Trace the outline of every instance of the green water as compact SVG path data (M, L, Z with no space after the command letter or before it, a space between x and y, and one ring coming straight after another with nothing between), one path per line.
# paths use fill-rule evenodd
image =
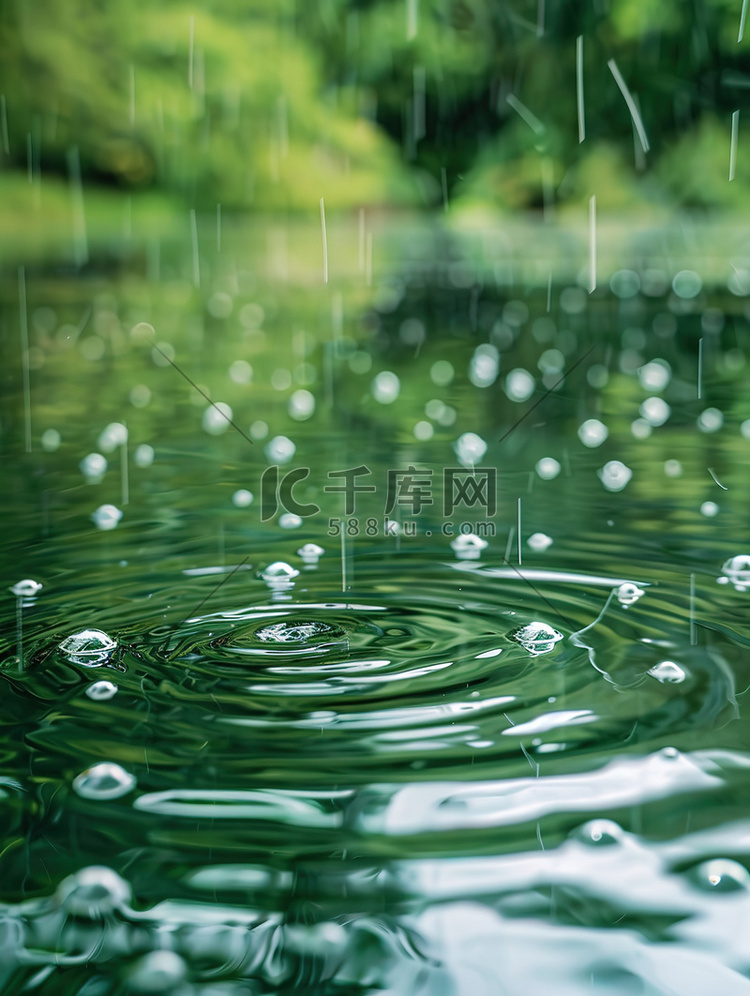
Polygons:
M318 229L273 220L225 226L220 249L206 220L198 256L185 244L116 245L81 272L52 264L4 265L0 421L3 460L2 747L2 993L415 994L746 993L750 963L743 934L750 912L747 731L743 708L748 675L748 308L741 232L702 256L682 229L611 242L590 292L585 239L571 232L545 242L538 229L456 232L382 218L364 233L355 220L330 223L327 283ZM274 466L280 483L299 470L291 495L306 511L295 521L267 473ZM25 598L7 590L24 578L44 586ZM359 492L332 491L356 468ZM311 542L324 552L307 562L297 551ZM230 426L207 400L231 406ZM458 479L465 499L444 508ZM462 531L484 540L461 550Z

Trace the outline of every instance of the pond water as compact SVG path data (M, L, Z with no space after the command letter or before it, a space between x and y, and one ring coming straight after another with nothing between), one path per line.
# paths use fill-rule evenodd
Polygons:
M522 994L750 992L750 962L743 932L750 916L750 758L743 697L748 689L750 370L747 364L750 264L741 233L704 252L700 226L602 242L595 288L584 233L515 228L466 232L402 219L331 221L325 272L319 230L277 219L225 225L219 246L206 219L197 243L109 247L82 271L55 265L5 265L2 338L3 570L2 636L2 992L103 996L110 993Z

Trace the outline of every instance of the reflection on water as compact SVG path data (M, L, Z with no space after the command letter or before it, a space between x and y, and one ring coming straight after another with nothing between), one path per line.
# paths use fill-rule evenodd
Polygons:
M621 269L597 294L516 278L488 252L481 261L458 241L448 261L424 242L389 233L396 261L369 286L352 279L336 290L262 281L238 247L204 263L207 287L187 286L180 257L165 253L161 284L145 282L135 267L90 286L41 273L27 282L37 361L32 382L33 452L19 454L20 379L4 404L8 462L2 660L2 984L6 993L397 993L745 993L750 965L738 925L750 914L750 831L743 802L749 787L743 697L748 685L746 510L746 427L743 299L683 266L655 282L656 261ZM702 397L696 395L696 333L704 334ZM714 316L719 309L734 330L725 343Z

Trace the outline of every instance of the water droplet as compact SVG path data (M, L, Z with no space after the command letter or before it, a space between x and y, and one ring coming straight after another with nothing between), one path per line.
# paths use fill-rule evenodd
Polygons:
M434 429L431 423L424 420L417 422L413 430L415 438L420 441L426 441L432 438L434 434Z
M701 292L702 286L702 282L700 277L695 271L686 269L678 272L674 277L672 283L672 287L675 294L682 299L691 299L696 297Z
M303 421L308 419L314 414L316 403L314 395L309 391L305 389L299 389L292 394L289 400L288 410L291 417L298 421Z
M722 567L722 576L718 580L731 582L737 591L746 591L750 586L750 555L737 555L726 561Z
M86 695L94 701L105 701L110 699L116 695L118 691L118 686L112 682L107 680L101 680L91 683L85 690Z
M124 424L117 422L112 422L100 434L97 441L98 447L105 453L113 452L117 447L126 443L128 439L128 432L127 428Z
M510 634L510 637L520 644L533 656L546 654L554 650L555 644L563 639L563 635L549 625L539 622L532 622Z
M93 629L87 629L66 637L59 645L58 650L64 654L72 663L87 667L97 667L109 662L113 653L117 648L117 642L101 630Z
M450 545L458 559L465 560L475 560L480 558L482 551L486 548L488 544L487 540L473 533L459 535L452 540Z
M244 360L234 360L230 366L229 371L229 376L233 383L241 385L249 384L252 380L253 374L253 369L250 363Z
M210 316L221 319L226 318L232 313L233 303L231 296L225 292L217 291L210 296L205 304Z
M605 488L609 491L614 492L618 492L624 489L632 477L632 471L624 464L620 461L610 461L602 468L597 473Z
M712 501L706 501L701 504L700 509L701 514L706 517L715 517L719 512L719 507L717 503Z
M578 427L578 436L581 442L586 446L590 448L595 448L599 446L608 438L609 430L600 420L591 418L585 421Z
M643 418L635 419L631 424L631 431L634 437L638 439L646 439L652 434L653 430L651 423Z
M282 528L287 530L299 528L303 522L302 518L298 514L287 512L281 515L278 520L278 525Z
M229 427L233 414L231 407L227 404L223 402L218 402L209 406L204 410L201 422L203 430L209 434L214 435L218 435L224 433Z
M152 465L154 460L155 454L154 448L148 444L140 444L136 449L134 455L134 463L140 468L146 468Z
M539 460L535 467L537 473L540 478L546 480L551 480L557 477L560 473L561 469L561 465L555 458L549 457L544 457Z
M271 439L264 449L265 454L270 462L276 464L284 464L289 462L293 457L296 451L296 445L286 436L280 435Z
M160 993L173 991L184 982L187 976L187 965L181 956L175 952L170 950L161 949L152 951L138 959L128 975L129 988L139 993Z
M16 596L20 598L34 598L42 588L42 584L32 579L24 579L14 584L9 590Z
M712 433L721 429L723 425L724 417L722 412L716 408L706 408L699 416L697 420L697 425L700 431L706 433Z
M667 476L672 478L676 478L682 476L682 466L679 460L673 459L668 459L664 464L664 471Z
M66 912L73 916L84 917L92 920L105 918L114 911L130 904L132 892L129 884L111 869L103 866L89 866L64 879L58 887L55 896L58 903Z
M665 423L669 419L671 412L669 405L662 399L656 396L652 396L644 401L641 405L639 410L642 417L648 421L653 426L659 426Z
M534 378L525 368L516 368L509 373L505 380L505 393L510 400L519 403L528 400L534 392L536 385Z
M686 676L685 670L677 664L671 661L662 661L657 664L648 670L648 674L657 680L662 683L679 683L685 680Z
M295 579L300 572L285 562L278 561L270 564L261 572L260 576L269 586L273 591L283 591L292 587Z
M99 483L102 479L107 469L108 463L106 459L102 454L96 453L89 454L80 462L79 467L88 484L94 484Z
M527 545L536 552L543 552L549 548L553 543L553 539L544 533L538 532L531 535L527 540Z
M248 507L253 501L253 494L249 491L245 489L238 489L232 496L232 503L236 506L234 507L243 508Z
M390 371L382 371L374 378L371 388L373 396L378 403L386 405L395 402L399 395L400 391L400 381L397 375Z
M694 868L691 877L696 884L707 890L721 892L733 892L750 889L750 874L744 866L736 861L729 859L719 858L706 861Z
M99 529L105 531L114 529L119 523L123 515L122 511L115 506L110 504L105 504L98 507L91 516L92 520Z
M269 430L268 424L262 420L255 420L250 427L249 433L252 439L259 440L266 438Z
M100 800L109 800L119 798L130 792L136 786L136 778L118 764L111 762L103 762L94 765L81 773L73 781L73 789L81 798Z
M314 543L308 543L297 550L298 557L299 555L306 565L316 565L325 551L322 547Z
M61 443L61 436L58 430L51 428L44 431L41 436L41 444L45 452L53 452L57 450Z
M671 379L671 367L667 361L659 358L649 362L639 368L637 371L638 378L642 388L647 391L658 392L663 391L669 383Z
M432 364L430 371L430 377L433 383L441 387L447 386L454 380L455 372L453 365L448 360L438 360Z
M640 289L640 277L635 271L627 269L622 269L615 272L610 279L610 287L615 296L621 299L626 299L634 297Z
M634 583L630 582L625 582L616 589L616 597L620 604L626 607L633 604L645 594L644 590Z
M478 435L472 432L468 432L461 435L456 441L453 446L455 452L460 463L466 467L470 467L480 462L484 456L487 450L487 443Z
M487 343L478 345L471 359L469 367L469 380L475 387L486 388L495 382L499 369L499 352L496 346Z

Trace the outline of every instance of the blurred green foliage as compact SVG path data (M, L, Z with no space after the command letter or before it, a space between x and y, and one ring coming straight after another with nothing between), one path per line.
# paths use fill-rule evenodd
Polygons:
M729 180L731 120L750 84L747 40L738 41L740 6L724 0L698 0L689 6L676 0L594 0L590 3L480 0L223 0L208 5L159 0L102 3L98 0L5 0L0 9L1 165L34 181L52 173L75 182L79 161L83 179L138 193L152 187L191 206L310 211L322 196L329 207L439 205L447 197L511 209L582 203L594 192L601 207L630 210L635 204L733 208L745 203L749 143L739 122L735 182ZM631 114L611 66L621 73L642 118L649 149L635 135ZM578 119L577 44L581 56L584 120Z

